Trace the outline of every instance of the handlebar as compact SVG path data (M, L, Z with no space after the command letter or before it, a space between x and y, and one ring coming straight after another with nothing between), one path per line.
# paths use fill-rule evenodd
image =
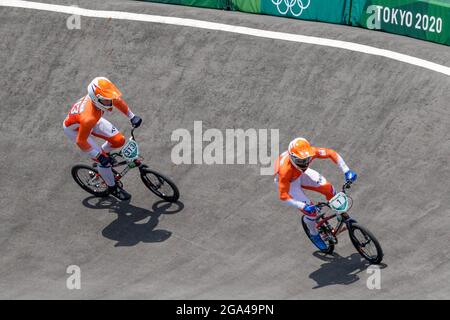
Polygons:
M345 181L347 182L343 185L342 190L342 192L346 193L346 189L350 189L353 182L351 181Z
M131 130L131 136L133 140L136 140L134 134L134 130L137 129L137 128L133 126L133 128Z
M316 208L317 207L320 209L324 207L328 207L329 206L327 202L320 202L316 204Z

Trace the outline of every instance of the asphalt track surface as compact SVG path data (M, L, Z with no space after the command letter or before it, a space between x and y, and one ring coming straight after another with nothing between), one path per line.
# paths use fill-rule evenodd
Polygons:
M82 18L81 30L66 29L67 14L0 7L0 151L0 298L88 299L134 298L139 299L347 299L450 298L450 250L448 239L450 223L450 107L449 77L441 74L384 58L339 49L168 25L89 18ZM204 128L279 129L281 150L296 136L305 136L315 145L335 148L361 177L353 189L353 216L377 235L385 251L380 291L367 289L367 266L344 235L334 257L318 254L302 232L297 212L279 202L271 176L260 176L258 165L173 165L170 158L172 148L171 133L178 128L193 130L193 122L202 120ZM72 164L89 162L64 136L61 124L71 104L84 94L89 80L98 75L106 75L119 84L133 111L145 120L137 135L148 164L175 179L182 193L179 204L167 205L144 189L135 171L125 178L126 188L134 195L130 204L90 197L74 183L69 173ZM189 18L350 41L388 49L447 65L450 60L450 48L408 38L349 27L222 11L126 1L47 1L43 2ZM332 162L318 160L312 165L338 187L344 179ZM66 267L73 264L81 267L81 290L66 289ZM116 112L108 118L129 135L129 121Z

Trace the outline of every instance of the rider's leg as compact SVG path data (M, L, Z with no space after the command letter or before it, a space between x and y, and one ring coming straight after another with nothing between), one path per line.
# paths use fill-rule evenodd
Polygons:
M115 185L115 181L114 176L112 172L111 167L106 167L98 166L99 173L102 177L107 185L111 187ZM64 127L64 131L66 135L69 139L75 143L77 139L78 133L78 129L79 125L78 124L68 127ZM102 152L101 148L97 144L93 138L89 136L87 141L93 149L89 152L83 152L87 155L92 158L99 152Z
M114 175L111 169L111 166L105 167L98 165L98 169L99 173L104 180L108 187L112 187L115 186L115 180Z
M125 143L125 138L107 119L101 118L93 129L92 131L92 135L99 138L106 140L102 147L103 152L108 153L112 151L113 149L122 147ZM131 195L118 185L114 183L112 186L108 185L109 187L110 194L121 200L129 200L131 197ZM109 170L109 171L113 177L111 168L105 168L105 171Z
M323 250L327 249L327 246L320 236L318 231L316 227L316 214L310 215L302 210L300 210L302 213L302 218L308 228L310 234L310 238L315 244L318 248ZM294 200L303 202L308 204L312 203L310 199L306 196L302 189L301 183L302 181L301 176L295 180L291 182L290 187L289 194L292 196ZM275 178L275 182L279 182L276 176Z
M105 142L102 146L102 150L104 150L104 152L109 153L114 149L121 148L125 143L125 137L120 133L119 133L114 136L110 138L105 138L106 141Z
M122 133L119 132L118 129L107 120L103 118L101 118L93 129L92 134L93 135L100 138L105 140L105 142L102 146L102 150L106 153L110 152L114 149L122 147L125 143L125 138Z
M334 187L321 175L316 171L312 169L308 168L301 176L301 186L303 189L310 190L321 193L325 196L328 201L335 195ZM309 217L305 216L304 220L310 231L310 234L314 236L318 234L318 229L317 231L315 217Z
M301 176L301 186L303 189L315 191L320 193L325 196L328 201L336 194L334 188L331 183L326 180L321 174L314 170L309 167Z
M312 190L318 192L322 194L329 200L334 196L334 189L332 185L321 175L316 171L310 168L309 168L299 177L300 181L301 189ZM314 236L318 234L318 231L316 227L316 219L317 215L309 216L305 214L303 219L305 223L308 227L310 234Z
M301 185L302 183L302 176L299 177L299 178L291 182L289 193L293 198L294 200L306 203L307 204L312 204L311 200L307 197L303 190ZM316 227L316 223L315 219L317 215L316 214L310 215L305 212L302 210L300 210L303 214L302 218L305 223L307 226L311 235L317 235L318 231Z
M325 196L327 200L330 200L336 193L335 189L330 182L329 182L315 170L308 168L303 178L302 183L302 188L313 191L318 192ZM346 214L343 218L352 219L350 215Z

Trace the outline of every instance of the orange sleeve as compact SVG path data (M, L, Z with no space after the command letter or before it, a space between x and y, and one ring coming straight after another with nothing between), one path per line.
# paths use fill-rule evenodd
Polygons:
M280 200L285 201L292 199L292 197L289 193L290 187L290 181L287 179L280 178L278 186L279 186L279 196Z
M95 125L95 121L82 121L79 128L76 142L80 149L87 152L91 150L91 146L87 141L92 129Z
M131 119L133 114L131 113L130 109L125 101L121 98L117 99L116 98L113 102L114 106L118 109L125 115L129 118Z
M278 176L279 180L278 182L279 196L280 200L284 201L292 199L292 197L289 193L291 181L291 175L289 170L288 169L287 171L285 166L281 166L278 173L280 175Z
M314 148L315 152L315 157L323 159L328 158L329 158L336 164L338 164L338 160L339 156L337 152L331 149L325 148L318 148L316 147Z

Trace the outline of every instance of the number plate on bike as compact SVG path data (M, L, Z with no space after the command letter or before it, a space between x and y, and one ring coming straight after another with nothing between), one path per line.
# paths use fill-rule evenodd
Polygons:
M329 202L330 207L334 210L338 211L339 213L344 212L345 212L348 210L349 204L348 198L346 194L342 192L336 194Z
M138 144L133 140L129 140L122 149L121 152L122 155L124 159L131 161L137 158L138 158L139 154Z

